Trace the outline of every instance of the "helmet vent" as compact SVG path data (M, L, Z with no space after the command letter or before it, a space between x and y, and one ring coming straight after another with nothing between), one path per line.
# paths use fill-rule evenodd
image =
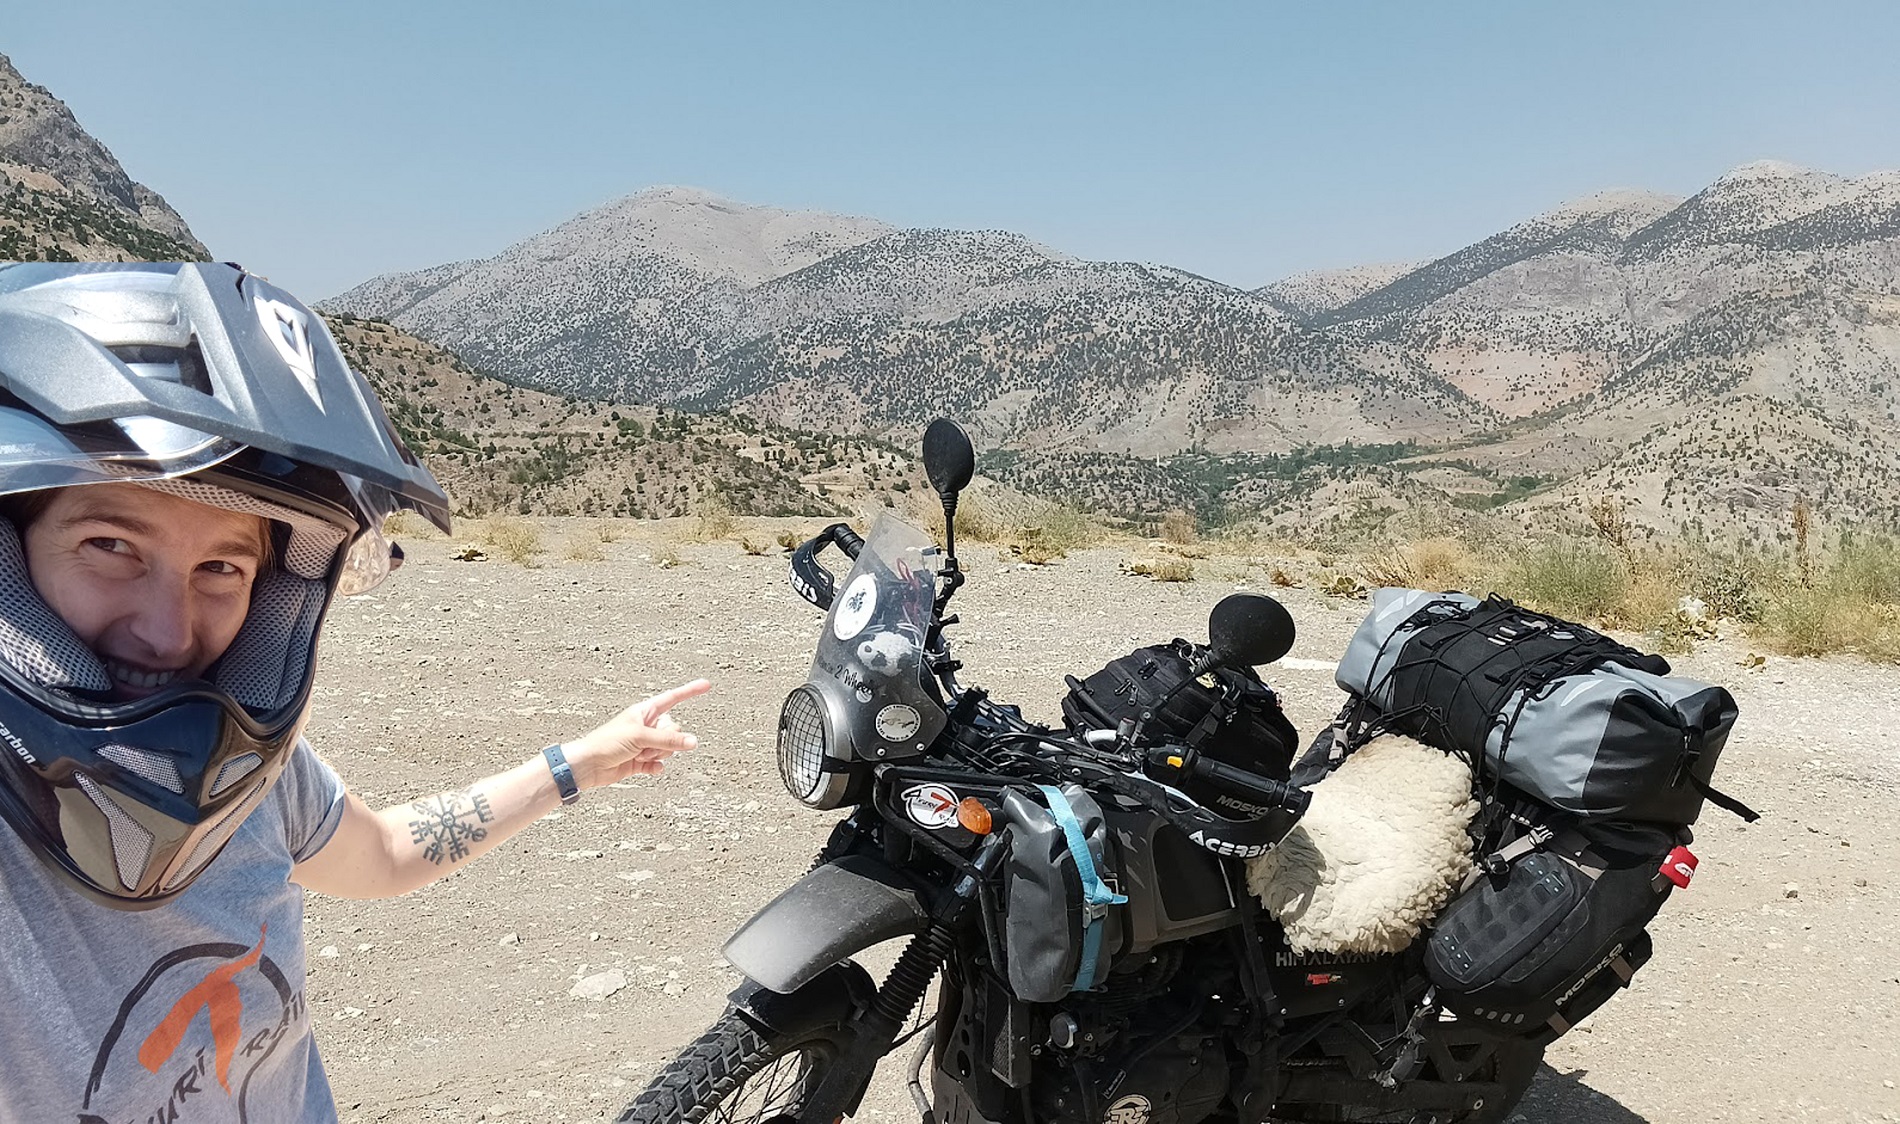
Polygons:
M184 348L147 344L131 344L112 346L107 349L136 375L181 385L208 395L214 394L207 366L195 336Z
M178 867L166 882L165 889L169 890L186 884L206 865L215 858L230 837L245 820L261 798L268 785L264 780L253 784L243 797L224 812L211 829L202 836L192 850L186 862Z
M99 748L98 755L154 784L180 795L184 794L184 785L175 760L147 749L120 744L112 744Z
M246 753L226 762L221 768L210 790L209 796L216 797L226 791L263 764L263 758L256 753Z
M83 773L75 773L74 777L82 791L98 808L107 821L117 869L121 883L129 890L136 889L150 859L154 840L153 834L129 815Z

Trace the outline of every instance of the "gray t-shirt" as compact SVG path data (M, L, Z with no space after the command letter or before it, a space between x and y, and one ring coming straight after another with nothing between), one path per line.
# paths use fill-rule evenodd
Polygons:
M95 903L56 878L10 829L0 825L0 1117L0 1124L324 1124L337 1120L334 1103L314 1042L304 995L303 893L290 879L292 866L327 842L340 820L345 789L307 743L299 742L280 781L189 889L162 907L142 912L119 911Z

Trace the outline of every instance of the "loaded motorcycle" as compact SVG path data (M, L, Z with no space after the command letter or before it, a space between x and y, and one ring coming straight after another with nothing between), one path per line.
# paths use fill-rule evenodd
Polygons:
M908 1063L910 1093L923 1120L938 1124L1195 1124L1200 1121L1499 1122L1524 1093L1548 1043L1570 1025L1559 1018L1530 1032L1451 1009L1422 967L1418 948L1388 955L1297 954L1247 890L1245 860L1271 850L1297 824L1310 796L1285 780L1294 732L1250 668L1279 659L1293 644L1292 618L1270 597L1234 593L1211 611L1208 642L1149 649L1134 677L1153 676L1152 690L1096 699L1073 677L1065 728L1038 726L976 686L960 684L945 636L948 603L965 579L955 559L954 508L975 467L970 440L956 424L939 419L924 433L924 467L945 508L945 546L887 514L865 539L838 523L792 552L793 589L827 614L808 679L784 700L776 744L781 777L792 796L813 809L847 809L809 873L763 908L724 946L727 959L746 976L723 1016L666 1067L618 1119L626 1124L719 1120L833 1122L857 1111L875 1069L888 1057ZM1628 981L1600 971L1560 997L1574 1018ZM898 937L909 940L880 986L851 957ZM854 562L842 585L817 558L833 545ZM1618 959L1619 969L1647 958L1647 936ZM936 980L934 1012L918 1010Z

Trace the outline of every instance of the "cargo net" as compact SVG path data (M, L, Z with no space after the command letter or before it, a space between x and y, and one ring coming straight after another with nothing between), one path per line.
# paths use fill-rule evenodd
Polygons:
M1667 661L1619 643L1587 627L1523 608L1494 594L1468 608L1444 601L1426 604L1390 635L1374 660L1374 668L1390 663L1387 672L1369 684L1366 694L1347 705L1341 720L1348 751L1385 732L1404 734L1464 758L1478 776L1492 772L1482 767L1488 755L1501 765L1509 749L1511 735L1526 704L1564 679L1613 662L1662 676L1670 673ZM1489 755L1486 746L1496 729L1498 743ZM1400 647L1392 654L1385 650L1397 640Z

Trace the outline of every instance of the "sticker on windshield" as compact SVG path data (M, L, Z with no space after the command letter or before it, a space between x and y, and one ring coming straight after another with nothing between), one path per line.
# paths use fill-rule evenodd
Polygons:
M946 827L956 822L958 799L955 793L944 786L933 784L921 784L904 791L902 797L907 813L912 820L924 828L935 829Z
M875 578L869 574L861 574L848 585L838 601L832 624L834 635L841 641L847 641L861 633L877 610L877 586Z
M909 705L893 704L879 710L875 719L875 726L878 736L889 743L905 742L916 736L921 726L919 712Z

